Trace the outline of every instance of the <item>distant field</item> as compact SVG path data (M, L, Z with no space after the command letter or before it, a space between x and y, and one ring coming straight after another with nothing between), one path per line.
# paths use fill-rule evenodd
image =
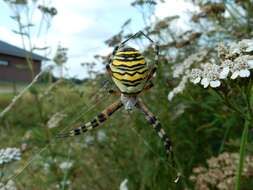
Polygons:
M16 84L9 82L0 82L0 108L2 108L6 106L11 102L12 98L24 89L28 84L29 83L16 83ZM42 91L44 90L46 86L45 85L40 83L40 84L33 85L38 89L40 89L40 91Z
M27 84L28 83L20 83L4 82L0 82L0 93L14 93L15 91L18 92L22 90Z
M7 106L10 102L14 95L12 94L14 93L0 93L0 108L3 107Z

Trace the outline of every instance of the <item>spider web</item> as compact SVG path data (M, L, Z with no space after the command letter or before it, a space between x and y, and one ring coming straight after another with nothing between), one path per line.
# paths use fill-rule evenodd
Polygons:
M152 148L150 144L136 129L136 128L131 126L130 128L132 131L134 133L142 140L144 145L155 155L156 155L157 158L164 164L166 168L169 168L175 171L177 175L176 174L176 178L172 181L175 183L179 183L178 182L181 176L183 176L181 170L181 168L178 168L179 164L178 160L177 160L175 155L174 154L174 159L176 163L175 162L176 166L176 167L168 162L168 160L163 157L156 151Z
M49 148L49 146L55 143L56 143L57 138L55 137L54 137L50 140L51 141L44 146L45 147L40 148L40 150L33 154L34 156L27 161L24 166L23 166L16 170L16 172L12 175L8 177L7 178L3 183L3 184L7 184L9 180L13 180L15 179L23 173L38 157ZM65 130L81 119L82 116L86 114L92 110L108 96L110 94L108 94L104 96L98 101L96 101L96 103L87 108L86 106L83 107L74 119L71 120L69 124L64 127L64 128L60 130L60 133L64 132ZM101 88L94 94L92 99L91 102L94 101L94 97L98 94L105 89L109 87L107 86L112 84L110 82L109 80L106 80ZM64 110L68 108L67 105L66 108Z
M12 175L8 177L7 178L3 183L6 184L9 180L13 180L15 179L23 173L40 155L48 149L50 145L57 143L56 139L58 138L54 137L49 141L51 142L48 143L38 151L34 153L32 157L26 162L24 166L22 166ZM150 145L147 141L135 128L131 127L129 128L142 140L144 145L159 158L159 160L163 162L167 169L168 168L173 169L177 174L177 178L173 181L176 183L181 175L180 172L165 159L158 154ZM74 124L82 118L82 116L86 114L92 110L100 103L110 95L108 94L100 98L100 100L95 103L87 108L86 106L83 107L74 118L70 121L68 125L67 125L62 129L61 129L59 133L61 133ZM108 88L108 85L112 85L109 80L106 80L103 85L93 96L91 102L93 102L97 94L101 93L104 89ZM69 145L68 152L68 158L66 159L69 159L71 151L71 149ZM103 176L105 177L109 174L107 174ZM97 179L104 177L102 176ZM63 180L65 180L65 176ZM64 109L67 109L67 105L66 108ZM66 175L65 172L64 175Z
M142 140L144 145L153 153L157 156L159 160L163 162L167 169L168 168L173 169L177 174L176 178L174 179L174 183L177 183L180 177L182 172L181 172L176 168L169 163L168 160L167 160L164 158L159 155L161 154L156 153L158 152L154 150L147 141L134 127L130 127L131 130ZM176 161L178 164L177 160ZM174 158L175 160L175 157Z

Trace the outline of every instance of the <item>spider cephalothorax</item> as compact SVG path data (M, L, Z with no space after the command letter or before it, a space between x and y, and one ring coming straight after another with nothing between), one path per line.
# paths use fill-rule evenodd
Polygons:
M115 47L113 52L109 63L106 67L109 74L117 87L117 91L112 90L108 91L112 94L119 95L120 97L118 100L109 106L95 117L94 119L89 122L84 124L77 128L70 131L69 133L59 135L62 137L73 136L78 135L87 131L95 128L105 121L110 116L116 111L123 106L129 111L135 107L144 113L146 119L153 127L158 135L161 139L165 147L167 154L172 153L172 149L171 142L164 129L162 128L160 123L153 113L152 114L139 97L139 94L144 91L149 89L154 85L150 82L156 70L158 63L159 47L146 35L140 31L129 38L120 44L119 46ZM149 68L145 60L143 55L137 50L131 47L125 46L125 43L132 38L136 37L138 35L144 35L149 41L155 45L155 53L156 51L155 62L153 68Z

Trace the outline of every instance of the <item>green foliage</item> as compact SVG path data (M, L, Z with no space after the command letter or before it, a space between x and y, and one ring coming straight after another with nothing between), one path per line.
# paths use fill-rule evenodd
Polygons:
M152 112L156 114L166 131L172 139L177 166L182 175L178 183L172 183L176 176L175 168L167 160L162 144L152 128L147 123L143 115L136 110L130 113L121 110L114 115L100 128L75 138L61 139L54 139L55 135L61 132L69 130L81 123L91 120L95 115L118 97L111 97L106 91L114 87L105 74L97 75L95 79L90 79L83 83L78 85L73 82L62 79L52 84L49 73L45 76L44 83L31 88L3 119L0 124L0 142L3 147L11 146L23 147L22 159L14 164L7 165L4 169L5 175L4 180L29 162L31 164L26 168L14 179L19 189L118 189L119 185L124 179L128 179L128 188L144 190L185 189L194 189L195 185L189 178L193 172L193 168L206 165L206 161L211 157L217 156L224 152L239 152L241 136L245 119L241 113L246 113L252 103L252 88L248 79L240 79L233 81L228 81L222 86L221 91L212 88L204 89L199 86L187 83L183 93L177 95L172 101L168 101L168 92L172 90L180 80L172 78L172 65L180 64L193 53L203 48L207 49L208 53L203 61L207 61L214 55L217 42L227 42L252 37L252 8L249 1L227 1L220 4L208 3L197 1L195 5L200 7L200 12L192 14L192 21L195 25L194 30L184 31L175 28L172 23L178 20L178 16L168 17L147 25L143 31L162 46L159 67L153 81L155 85L150 91L141 96ZM131 22L127 21L123 26L121 31L105 42L109 46L113 47L132 34L124 32L124 27ZM144 43L138 43L143 45L139 47L144 53L147 62L153 65L154 57L154 48ZM246 154L253 154L252 135L249 131L248 145L243 148ZM12 96L0 94L0 110L4 108ZM156 1L134 1L134 6L142 7L148 2L154 6ZM246 189L252 186L252 179L242 179L241 184ZM106 62L109 56L98 56L101 61ZM62 169L65 161L71 165L68 169ZM142 37L136 37L133 42L143 42ZM54 125L49 125L52 120L57 121ZM241 17L241 11L246 14ZM250 122L249 129L253 128ZM223 14L227 11L229 16ZM232 102L232 106L226 103Z

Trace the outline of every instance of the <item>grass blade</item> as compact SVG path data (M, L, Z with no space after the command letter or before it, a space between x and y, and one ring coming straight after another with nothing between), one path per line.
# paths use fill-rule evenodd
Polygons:
M241 173L242 175L244 161L246 148L248 133L249 120L246 117L244 127L241 139L240 149L239 162L237 169L236 176L236 188L234 189L239 190L240 190L241 178Z

